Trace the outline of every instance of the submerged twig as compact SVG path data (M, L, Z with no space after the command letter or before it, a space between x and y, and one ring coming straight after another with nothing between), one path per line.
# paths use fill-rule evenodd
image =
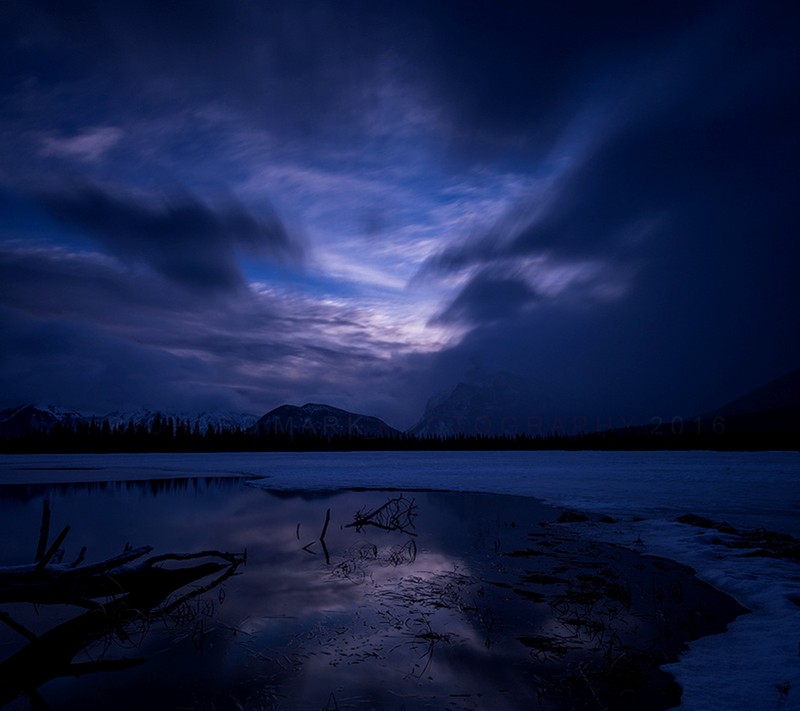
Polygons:
M330 516L331 512L329 507L326 512L326 516L321 534L319 539L324 553L327 565L331 564L330 563L330 555L325 540L325 538L330 520Z
M372 511L360 511L355 513L353 522L345 526L345 528L355 527L359 532L366 526L371 526L390 531L399 531L408 535L414 536L418 535L413 531L414 525L413 521L417 514L415 500L407 501L402 494L400 496L389 499L385 504Z
M49 530L51 514L49 499L45 498L43 502L42 519L40 527L40 532L34 562L37 563L44 557L47 546L47 541L49 537Z

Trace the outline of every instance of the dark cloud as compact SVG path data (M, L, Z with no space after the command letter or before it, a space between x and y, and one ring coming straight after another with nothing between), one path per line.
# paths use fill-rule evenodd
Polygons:
M236 256L236 248L280 258L298 255L299 249L290 239L284 227L273 213L267 221L255 219L244 207L234 202L216 210L185 195L155 205L116 196L95 187L86 187L79 191L65 194L51 194L41 198L42 205L58 222L87 232L112 253L127 261L144 263L171 280L193 290L203 292L225 291L243 287L244 281Z
M498 320L513 318L523 309L535 301L537 295L523 280L497 277L486 273L482 273L471 279L447 308L434 318L433 323L448 324L464 323L470 325L491 323Z
M611 269L624 268L636 276L627 295L629 315L667 313L652 325L669 341L684 340L694 333L705 348L713 336L718 351L734 355L741 346L731 320L750 333L787 333L786 306L800 306L799 291L787 273L786 263L798 263L800 252L796 240L787 239L800 214L797 204L787 199L787 190L799 188L800 142L793 127L800 118L800 96L797 79L783 71L785 61L800 58L797 46L775 42L785 31L767 32L765 26L779 17L743 12L738 5L729 28L706 47L701 44L702 35L684 34L673 40L680 47L661 62L672 68L677 55L696 59L699 68L695 74L672 76L671 95L658 96L655 107L635 101L627 112L596 124L597 133L587 149L580 151L548 193L517 204L486 233L454 242L426 261L421 274L478 272L463 292L478 291L486 268L541 257L567 265L592 260ZM662 70L646 73L621 93L653 97L653 88L644 80L662 75ZM620 333L620 353L636 340L636 324L629 322L628 338ZM741 285L758 283L765 274L781 275L776 282L762 283L760 295ZM498 304L495 317L515 317L517 313ZM472 320L476 326L491 320L484 311ZM765 295L771 294L773 307L765 308Z
M664 96L638 80L624 89L630 111L596 123L596 134L547 193L517 203L486 232L451 243L423 264L420 278L464 273L474 275L451 304L471 331L432 368L443 374L476 360L491 368L502 367L542 379L567 393L581 393L586 414L611 410L645 420L652 416L692 415L794 368L800 357L800 334L792 322L800 307L796 265L800 263L800 243L790 237L800 219L800 206L787 196L800 189L800 141L793 126L800 120L800 85L786 67L800 60L797 44L790 42L780 14L737 4L732 15L717 13L727 27L702 46L702 34L676 36L678 48L660 62L668 68L685 67L687 74L657 71L643 77L671 76ZM615 298L539 299L535 309L519 311L498 301L476 299L483 311L464 309L465 297L482 292L483 273L500 265L507 270L537 257L550 266L592 263L625 286Z
M657 46L623 45L631 60L632 69L610 65L599 93L586 90L577 103L559 115L560 134L550 141L563 155L563 173L546 192L516 205L485 234L452 244L430 258L422 269L449 272L493 260L546 253L568 258L595 256L617 260L648 251L634 235L663 220L673 220L670 239L682 240L687 226L695 222L692 238L699 247L712 244L731 229L745 242L750 238L741 224L776 219L791 224L796 210L784 199L788 185L797 185L799 144L795 125L800 116L800 81L784 69L800 60L800 48L789 38L785 23L793 18L773 8L760 12L748 3L733 3L729 9L687 13L685 7L675 7L675 18L683 18L676 34L656 32L636 11L628 19L642 36L651 36ZM594 27L601 42L616 36L605 20ZM565 51L573 60L593 51L591 41L587 50ZM586 66L582 76L594 76Z
M189 6L127 0L110 5L102 2L57 3L43 2L13 3L8 15L9 39L5 56L6 78L12 87L33 79L40 90L56 85L55 105L69 109L57 126L64 130L87 109L111 111L136 104L139 115L162 114L165 109L222 103L252 123L304 141L328 141L346 133L358 133L364 114L377 104L383 63L390 62L404 80L422 88L442 106L453 129L450 135L455 160L463 160L465 150L485 160L500 148L546 151L562 130L565 117L576 110L587 86L609 71L647 57L646 53L705 18L716 3L677 2L657 5L627 2L571 5L545 5L509 1L491 4L460 1L429 3L347 1L334 4L319 2L224 3L217 0L200 0Z
M0 385L5 403L63 404L93 412L99 412L143 404L172 410L178 405L194 410L230 407L236 403L229 389L217 387L209 379L207 370L200 361L173 356L162 350L155 350L109 334L87 324L73 321L32 319L0 306L0 323L4 336L4 346L0 355Z
M684 31L705 14L714 3L689 3L647 4L627 2L593 4L505 2L488 5L481 2L452 2L432 5L430 21L424 25L438 90L452 107L452 116L459 129L456 144L460 150L466 149L465 138L484 160L500 147L546 153L562 132L568 116L578 110L585 91L608 72L631 60L636 54L665 42L670 36Z
M278 131L285 137L311 138L338 128L360 111L363 89L374 75L374 63L381 53L380 12L360 12L370 8L366 3L344 4L278 2L230 4L216 0L200 0L190 6L124 0L112 6L102 2L79 2L67 7L57 2L14 3L9 13L8 43L5 60L7 86L18 91L24 85L50 97L52 109L68 109L56 126L63 130L75 129L75 119L86 120L100 108L105 113L119 114L134 105L139 116L161 116L166 112L221 104L261 128ZM57 86L57 95L47 91Z

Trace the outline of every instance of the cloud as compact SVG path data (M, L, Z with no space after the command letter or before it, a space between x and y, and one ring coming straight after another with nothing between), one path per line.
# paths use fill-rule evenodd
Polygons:
M193 411L226 407L234 404L231 392L208 381L202 363L176 357L112 335L88 324L69 320L35 319L0 305L0 326L4 334L4 347L0 356L0 387L6 404L63 404L92 412L99 412L145 404L166 409L175 407L177 403Z
M3 203L3 238L18 251L4 255L3 302L45 330L56 324L78 324L125 344L165 354L196 381L228 389L234 398L341 398L342 403L372 402L397 413L450 382L473 360L537 376L598 401L687 403L692 391L731 397L744 377L750 385L796 366L800 350L794 320L800 301L797 283L798 105L796 8L739 0L728 3L610 4L573 8L535 3L305 3L231 4L200 0L191 6L128 1L66 5L36 1L9 3L0 39L5 71L0 79L0 185L13 195ZM157 199L156 190L184 185L187 193ZM20 198L37 194L51 219ZM299 233L309 247L298 273Z
M40 139L41 147L40 151L43 155L77 159L82 161L93 162L99 160L123 138L125 132L116 127L107 126L89 128L76 135L67 137L48 135L44 136Z
M274 213L258 220L241 205L233 201L221 208L214 208L186 195L157 203L117 196L96 187L86 187L78 191L41 196L40 201L49 214L61 224L87 232L101 245L126 262L143 263L169 279L193 291L207 293L233 290L245 286L236 255L237 248L274 258L298 258L300 247L290 239L283 225Z
M609 62L601 96L591 86L598 75L587 74L587 91L574 95L574 106L558 109L562 128L553 131L542 167L546 189L522 196L488 227L449 239L423 263L417 278L459 284L459 291L442 306L440 317L456 320L463 330L459 342L442 352L430 368L444 378L476 360L490 369L507 368L582 397L588 414L612 410L619 425L621 412L644 422L653 416L692 415L793 368L800 357L800 338L788 315L800 308L800 289L787 264L800 260L798 241L788 238L800 213L786 191L798 189L798 143L791 123L800 116L796 81L784 69L799 55L772 14L745 3L703 15L681 31L639 50L628 71L621 63ZM524 290L503 280L523 281L536 296L528 308L518 308ZM498 279L496 301L489 297L488 275Z
M204 301L160 274L133 270L102 254L67 250L45 245L28 247L15 244L0 248L0 307L8 327L0 383L4 397L31 398L79 407L93 399L111 408L147 403L192 409L199 401L262 412L285 401L329 401L358 410L363 397L388 390L408 354L421 350L395 322L384 319L363 304L308 295L259 284L233 298ZM391 418L406 406L392 407L381 401L381 415Z
M470 326L491 323L499 319L512 318L536 301L536 295L526 282L519 279L499 278L483 272L472 278L453 301L438 315L434 318L433 323L452 324L465 323Z

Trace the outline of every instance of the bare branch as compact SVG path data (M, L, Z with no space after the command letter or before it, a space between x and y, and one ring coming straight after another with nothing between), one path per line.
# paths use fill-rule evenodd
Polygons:
M66 525L50 547L36 563L36 567L40 569L44 568L47 564L53 558L66 537L70 530L70 526Z
M30 641L36 640L37 636L32 632L22 625L13 620L7 613L0 611L0 621L4 622L9 627Z
M44 557L47 546L47 541L49 536L49 532L51 513L49 499L45 498L43 502L42 515L42 519L40 528L40 532L34 562L37 563Z

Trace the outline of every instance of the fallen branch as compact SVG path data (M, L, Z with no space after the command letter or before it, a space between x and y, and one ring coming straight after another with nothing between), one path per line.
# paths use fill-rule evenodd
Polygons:
M127 568L126 564L147 554L153 549L149 546L144 546L91 565L79 566L57 564L40 567L39 563L31 565L0 568L0 602L23 602L46 603L69 602L77 598L88 599L119 594L125 591L125 586L119 582L136 570Z
M145 659L96 660L78 663L72 662L76 656L101 639L128 640L130 626L162 619L190 600L218 586L234 574L243 557L224 554L225 561L208 561L189 567L174 569L150 565L146 561L123 571L114 571L114 575L127 575L128 579L116 584L117 589L126 589L126 593L107 602L90 604L89 610L37 636L14 621L4 613L0 613L0 619L29 640L28 644L0 663L0 707L22 695L38 698L38 688L53 678L125 669L144 663ZM210 582L187 592L170 603L166 602L171 594L192 583L200 581L213 575L217 576ZM203 557L195 554L174 554L170 559L185 559Z
M47 708L37 689L54 677L121 670L144 663L146 659L98 659L87 662L72 662L75 657L103 638L127 641L132 628L169 616L175 622L175 610L189 608L188 602L220 585L236 573L239 565L246 563L246 551L239 555L210 549L194 553L167 553L145 558L154 549L150 546L134 548L127 544L122 553L89 565L82 565L87 551L84 546L72 564L62 564L58 552L70 529L67 525L48 547L50 504L45 500L34 564L0 567L0 602L72 605L87 610L37 636L5 612L0 611L0 621L27 640L27 644L5 660L0 661L0 707L24 694L29 698L33 707ZM166 562L198 561L196 564L167 567ZM172 594L194 583L200 584L174 598ZM193 615L178 616L188 620Z

